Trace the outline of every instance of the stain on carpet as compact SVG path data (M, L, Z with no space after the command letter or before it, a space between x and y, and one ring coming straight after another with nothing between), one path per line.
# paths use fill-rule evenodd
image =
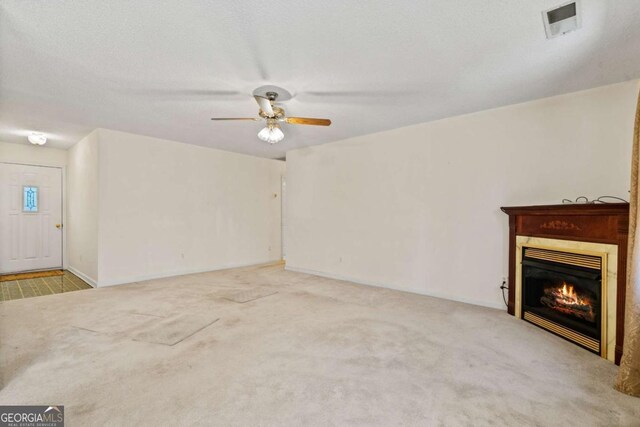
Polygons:
M185 314L170 317L144 325L139 331L134 331L131 338L132 340L136 341L173 346L194 335L219 320L219 318L212 319L208 317L197 316Z
M276 294L278 292L271 289L265 288L252 288L244 290L231 293L222 297L225 299L233 302L240 303L245 303Z
M80 320L73 323L73 327L101 334L117 336L129 335L131 331L136 330L154 322L157 318L143 314L128 312L111 312L100 316L92 322L87 322Z
M173 346L192 336L220 319L215 317L186 314L180 314L164 317L144 313L126 312L118 312L102 317L101 321L93 324L85 324L81 322L75 322L74 327L78 329L109 336L130 339L134 341Z

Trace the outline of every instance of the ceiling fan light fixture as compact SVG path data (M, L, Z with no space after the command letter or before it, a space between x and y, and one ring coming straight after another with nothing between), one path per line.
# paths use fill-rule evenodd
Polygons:
M269 125L262 129L258 134L258 138L263 141L267 142L271 144L274 144L281 141L284 137L284 135L279 126L280 125L274 124L276 125Z

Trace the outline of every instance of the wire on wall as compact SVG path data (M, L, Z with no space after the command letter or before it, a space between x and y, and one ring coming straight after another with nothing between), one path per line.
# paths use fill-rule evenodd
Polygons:
M622 202L623 203L628 203L628 201L624 199L614 196L601 196L592 200L588 199L588 197L584 196L578 196L575 200L565 199L561 200L563 204L568 204L572 203L581 204L599 204L618 203Z
M508 308L508 303L505 294L505 289L509 289L508 288L506 280L503 279L503 281L500 287L500 288L502 291L502 296L505 304Z

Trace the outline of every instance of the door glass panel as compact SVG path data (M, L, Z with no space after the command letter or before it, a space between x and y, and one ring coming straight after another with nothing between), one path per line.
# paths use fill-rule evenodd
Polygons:
M23 186L23 212L29 212L33 213L38 212L38 187L34 186Z

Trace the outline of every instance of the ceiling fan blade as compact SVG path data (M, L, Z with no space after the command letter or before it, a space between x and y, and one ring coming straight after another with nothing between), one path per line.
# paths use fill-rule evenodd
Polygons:
M331 125L331 120L327 119L312 118L294 117L287 117L284 121L290 124L310 125L327 126Z
M242 121L246 120L255 121L260 120L260 118L211 118L211 120L218 121L229 121L227 120L236 121Z
M256 100L262 112L263 112L269 117L274 117L275 115L271 103L269 99L254 95L254 97Z

